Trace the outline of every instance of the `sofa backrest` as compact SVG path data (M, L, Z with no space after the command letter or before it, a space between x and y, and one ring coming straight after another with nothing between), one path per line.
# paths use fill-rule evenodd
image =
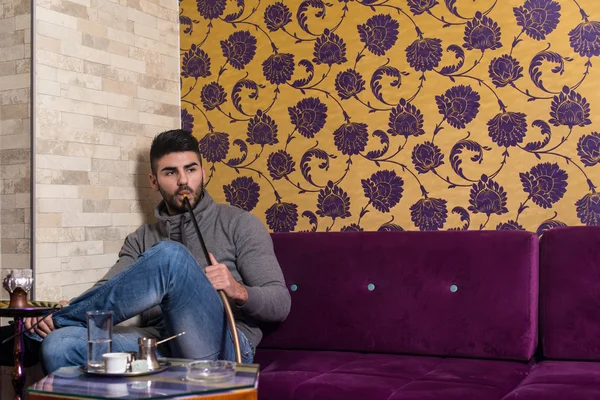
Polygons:
M267 326L261 348L306 349L476 357L527 360L531 357L537 342L538 278L538 239L534 234L526 232L490 231L447 231L443 232L410 232L272 233L275 251L281 265L292 299L292 308L287 320L276 326Z
M556 359L600 360L600 227L579 227L554 228L543 234L540 245L540 330L544 357Z

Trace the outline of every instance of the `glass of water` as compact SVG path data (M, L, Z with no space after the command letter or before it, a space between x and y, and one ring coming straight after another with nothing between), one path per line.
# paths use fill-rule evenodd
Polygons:
M87 367L89 371L103 371L104 367L103 354L112 352L112 338L113 316L112 311L89 311L87 315L88 343L88 348Z

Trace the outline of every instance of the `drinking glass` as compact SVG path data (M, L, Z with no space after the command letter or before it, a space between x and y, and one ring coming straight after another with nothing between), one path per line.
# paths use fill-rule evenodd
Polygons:
M112 338L113 316L112 311L91 311L87 313L88 347L87 368L91 371L104 371L104 365L103 354L112 352Z

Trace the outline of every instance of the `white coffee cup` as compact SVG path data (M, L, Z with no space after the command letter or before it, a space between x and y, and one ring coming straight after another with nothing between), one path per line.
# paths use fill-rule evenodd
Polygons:
M126 372L128 359L129 355L128 353L106 353L102 355L105 365L105 369L106 373L122 373Z

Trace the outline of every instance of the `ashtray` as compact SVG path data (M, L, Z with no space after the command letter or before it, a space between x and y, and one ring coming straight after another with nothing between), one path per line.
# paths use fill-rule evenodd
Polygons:
M207 383L205 382L219 382L229 380L233 378L235 374L235 363L233 362L221 360L201 360L192 362L187 365L187 371L186 378L191 381Z

